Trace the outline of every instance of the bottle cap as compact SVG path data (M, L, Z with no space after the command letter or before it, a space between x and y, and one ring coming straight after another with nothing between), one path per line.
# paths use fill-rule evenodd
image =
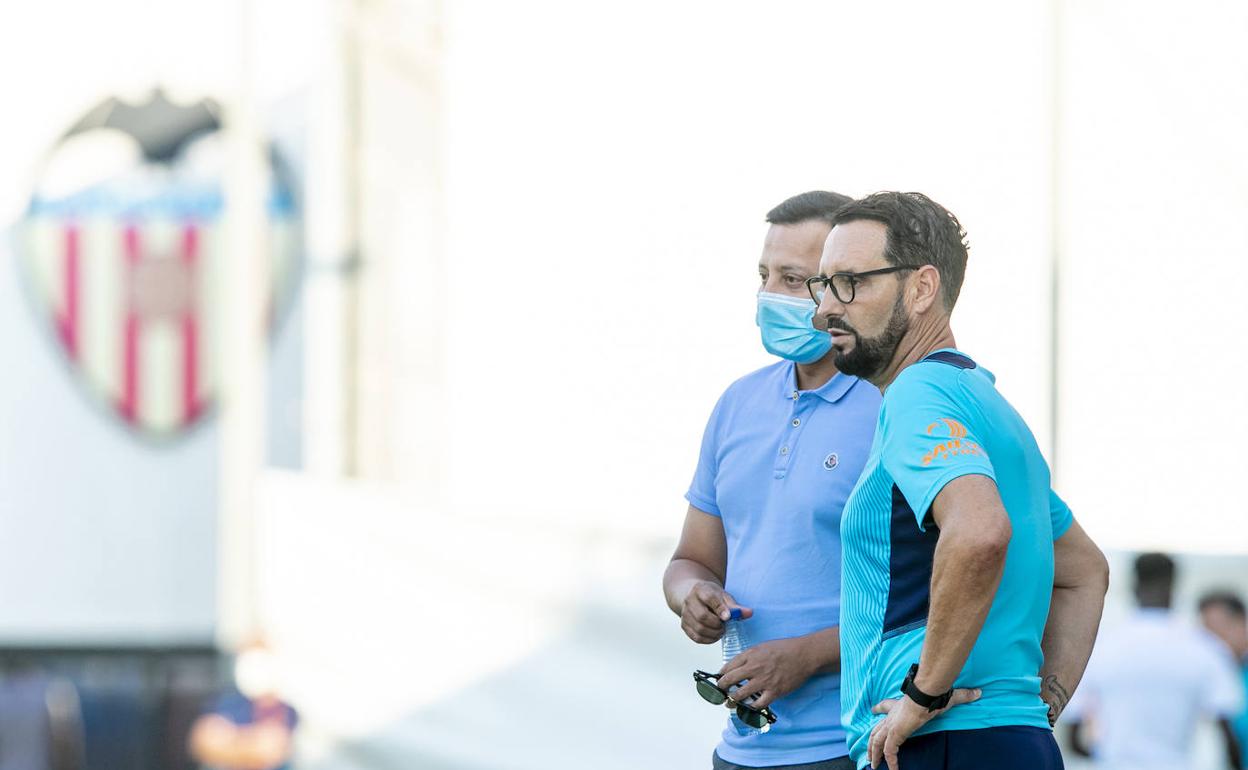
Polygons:
M736 620L741 620L742 612L740 608L731 608L729 621Z

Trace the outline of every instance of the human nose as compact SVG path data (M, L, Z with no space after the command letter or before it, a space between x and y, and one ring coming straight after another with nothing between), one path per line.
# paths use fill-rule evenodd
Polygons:
M832 290L830 286L825 286L822 296L816 309L815 316L817 320L821 319L826 330L828 320L841 318L844 314L845 306L839 299Z

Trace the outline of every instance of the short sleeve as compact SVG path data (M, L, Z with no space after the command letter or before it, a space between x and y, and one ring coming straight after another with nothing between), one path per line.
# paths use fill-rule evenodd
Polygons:
M698 459L693 478L685 498L691 505L709 514L722 518L717 502L716 479L718 470L719 434L719 426L721 415L724 410L724 398L721 397L712 412L705 427Z
M1050 489L1049 496L1049 503L1052 533L1052 539L1055 541L1062 537L1069 529L1073 521L1073 515L1068 505L1058 496L1056 492Z
M1209 672L1202 680L1201 704L1204 713L1211 716L1232 719L1244 710L1244 695L1242 682L1232 657L1219 640L1211 637L1202 637L1210 651L1209 660Z
M961 372L941 367L932 373L920 372L894 383L885 394L882 425L881 462L914 513L918 525L922 529L932 502L943 487L955 478L967 475L984 475L996 481L995 472L978 433L980 427L972 417L957 379Z

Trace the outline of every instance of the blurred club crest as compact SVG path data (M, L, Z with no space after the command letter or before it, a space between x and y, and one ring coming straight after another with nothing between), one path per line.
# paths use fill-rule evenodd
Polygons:
M157 90L144 104L130 104L112 97L89 112L58 140L42 165L28 209L18 231L20 258L37 314L49 324L64 355L89 391L127 424L145 435L170 436L189 428L203 416L215 397L223 239L222 225L225 154L217 105L209 99L191 104L174 104ZM300 223L290 172L276 151L270 151L267 185L268 256L271 261L270 319L275 318L293 293L299 248Z

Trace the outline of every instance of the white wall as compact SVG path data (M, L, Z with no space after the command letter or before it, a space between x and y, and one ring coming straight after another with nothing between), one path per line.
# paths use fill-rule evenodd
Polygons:
M1206 0L1182 6L1123 2L1069 3L1065 34L1061 209L1063 255L1060 479L1079 516L1099 540L1114 547L1248 554L1248 506L1238 493L1248 413L1244 384L1248 363L1242 353L1248 322L1241 287L1248 278L1248 232L1242 224L1248 205L1248 99L1248 52L1240 42L1248 21L1248 6Z
M767 362L753 322L756 269L767 209L792 194L823 187L857 195L888 187L926 191L961 217L972 243L970 273L955 321L959 342L999 376L999 383L1048 445L1049 63L1044 3L961 2L955 9L918 2L893 5L693 3L591 4L553 1L519 4L466 1L447 5L447 405L452 417L446 441L448 504L530 517L554 517L592 525L675 534L702 427L717 396L734 378Z

